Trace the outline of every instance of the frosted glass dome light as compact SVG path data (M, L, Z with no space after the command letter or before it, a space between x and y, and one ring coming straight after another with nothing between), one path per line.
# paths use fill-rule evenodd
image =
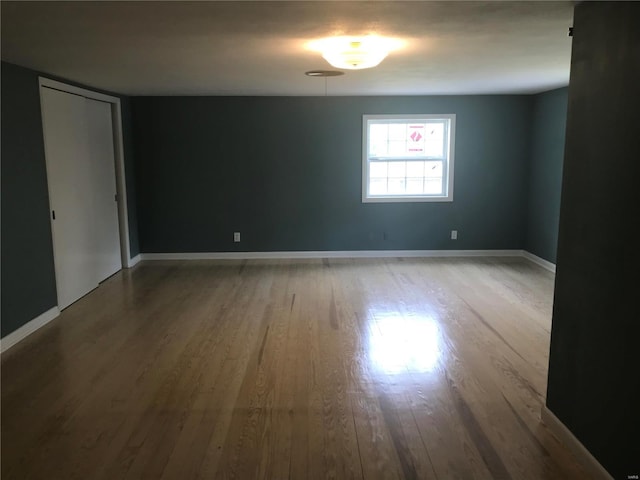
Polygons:
M356 70L370 68L377 66L385 59L389 52L398 48L399 41L375 36L367 36L363 37L332 37L312 42L311 48L320 51L327 62L336 68L352 70Z

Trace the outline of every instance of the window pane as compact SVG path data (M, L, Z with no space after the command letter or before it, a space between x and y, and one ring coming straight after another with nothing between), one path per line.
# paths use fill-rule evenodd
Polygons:
M427 147L426 143L429 139L429 131L433 130L431 142L437 141L437 135L439 131L442 138L443 125L439 123L412 122L402 123L393 122L395 123L373 123L369 124L369 155L373 157L389 156L406 157L406 156L423 157L427 155ZM442 144L434 150L432 145L431 150L435 151L439 148L442 152ZM430 153L431 157L436 154Z
M423 123L412 123L407 125L408 132L407 133L407 156L425 156L425 139L426 125Z
M389 178L388 183L388 194L405 194L405 178Z
M370 162L369 167L370 165L370 177L384 177L386 180L387 174L387 168L388 162Z
M423 193L433 195L438 195L443 193L442 184L442 178L425 178L425 188Z
M428 123L426 126L426 138L424 143L426 155L432 157L444 157L444 124L440 123Z
M391 156L400 156L398 157L406 156L407 152L406 151L406 143L403 139L403 141L390 141L388 145L388 155Z
M392 123L388 124L389 138L390 141L400 141L404 143L406 142L407 134L406 124L402 123Z
M387 178L382 179L376 178L374 179L370 179L369 184L369 193L372 195L383 195L387 194Z
M399 161L401 162L389 162L388 167L388 173L389 177L406 177L406 162Z
M441 178L443 175L442 162L438 161L426 161L425 164L425 177L429 178L436 177Z
M425 162L421 161L408 161L406 164L407 168L406 173L407 177L420 177L424 176L424 166Z
M424 180L421 176L420 178L407 178L406 188L406 192L410 194L423 194L423 186Z
M380 156L384 156L388 154L388 124L371 124L369 127L369 154L374 157Z

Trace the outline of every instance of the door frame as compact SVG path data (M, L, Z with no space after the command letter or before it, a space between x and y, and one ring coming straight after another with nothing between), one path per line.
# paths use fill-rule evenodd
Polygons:
M112 121L114 141L114 151L115 161L117 204L121 260L122 268L129 268L133 266L130 251L126 182L124 160L124 149L121 107L120 98L67 84L44 77L38 76L41 109L43 113L42 88L49 88L95 100L97 100L111 104ZM44 130L44 117L42 116L42 126ZM45 149L45 159L47 154Z

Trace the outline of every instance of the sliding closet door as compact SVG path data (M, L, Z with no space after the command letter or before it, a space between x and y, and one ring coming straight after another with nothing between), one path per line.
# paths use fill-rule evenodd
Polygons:
M121 269L121 264L117 204L111 104L44 87L41 88L43 124L51 214L55 266L59 308L65 308L98 286L100 282Z
M88 132L92 170L92 177L90 181L92 186L94 203L94 213L93 218L95 238L95 252L97 264L97 282L102 281L121 269L121 264L119 230L116 196L116 182L111 104L97 100L85 99L86 113L86 124Z
M86 126L86 111L85 98L47 88L41 88L42 100L43 128L44 134L51 215L55 266L59 308L65 308L97 286L96 276L97 262L95 252L95 234L92 227L93 223L94 209L92 186L87 180L93 177L89 148L88 134Z

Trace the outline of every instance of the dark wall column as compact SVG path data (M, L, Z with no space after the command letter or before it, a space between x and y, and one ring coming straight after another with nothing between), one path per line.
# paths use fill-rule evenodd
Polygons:
M569 93L566 144L563 179L547 402L548 407L616 479L640 474L640 312L638 298L640 291L640 244L636 232L640 221L640 2L582 2L575 9L573 47Z

